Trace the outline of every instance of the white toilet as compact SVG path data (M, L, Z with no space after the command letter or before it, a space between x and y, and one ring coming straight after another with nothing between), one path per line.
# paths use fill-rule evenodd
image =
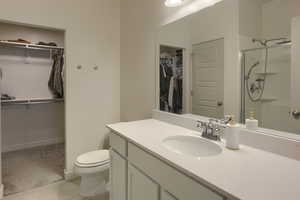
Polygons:
M78 157L74 165L75 165L75 173L80 176L81 176L80 193L83 197L92 197L101 194L106 193L107 189L106 183L108 182L105 177L105 172L109 169L110 165L110 160L109 151L107 150L96 150L98 151L94 151L83 154Z

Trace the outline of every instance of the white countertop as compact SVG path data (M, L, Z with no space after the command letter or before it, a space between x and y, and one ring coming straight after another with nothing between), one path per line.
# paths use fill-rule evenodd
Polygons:
M168 150L162 146L162 140L169 136L182 135L199 135L199 132L194 131L181 127L153 119L130 122L125 122L109 125L107 127L137 145L152 153L156 156L170 164L186 174L229 197L245 200L300 200L300 161L294 160L281 156L246 146L241 146L241 149L237 151L228 150L221 142L217 143L222 147L223 152L219 155L198 159L188 156L177 154Z

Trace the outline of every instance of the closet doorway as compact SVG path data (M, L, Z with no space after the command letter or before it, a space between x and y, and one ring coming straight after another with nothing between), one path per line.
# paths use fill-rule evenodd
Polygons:
M162 45L160 45L159 69L159 110L178 114L182 114L184 109L183 106L183 73L184 65L183 67L184 59L184 49L182 48L173 47Z
M46 29L14 24L0 23L0 50L1 104L2 164L2 182L4 186L4 194L5 196L21 192L56 182L64 178L65 158L65 147L64 143L65 133L64 78L64 42L65 34L63 30Z

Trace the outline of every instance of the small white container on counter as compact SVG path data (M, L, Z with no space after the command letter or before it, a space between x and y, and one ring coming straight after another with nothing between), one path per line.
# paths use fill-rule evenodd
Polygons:
M232 119L230 123L229 123L225 129L225 133L226 145L227 148L233 150L239 150L240 146L239 148L240 140L239 142L240 132L240 128L241 128L239 124L235 122L233 116Z
M257 130L258 128L258 119L257 121L254 117L254 112L250 112L250 118L248 119L246 119L246 128L250 130Z

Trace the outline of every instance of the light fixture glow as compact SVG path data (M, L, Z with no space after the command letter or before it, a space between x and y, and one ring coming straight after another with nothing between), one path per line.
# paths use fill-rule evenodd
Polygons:
M166 0L165 3L166 6L169 7L175 7L180 6L183 2L183 0Z

